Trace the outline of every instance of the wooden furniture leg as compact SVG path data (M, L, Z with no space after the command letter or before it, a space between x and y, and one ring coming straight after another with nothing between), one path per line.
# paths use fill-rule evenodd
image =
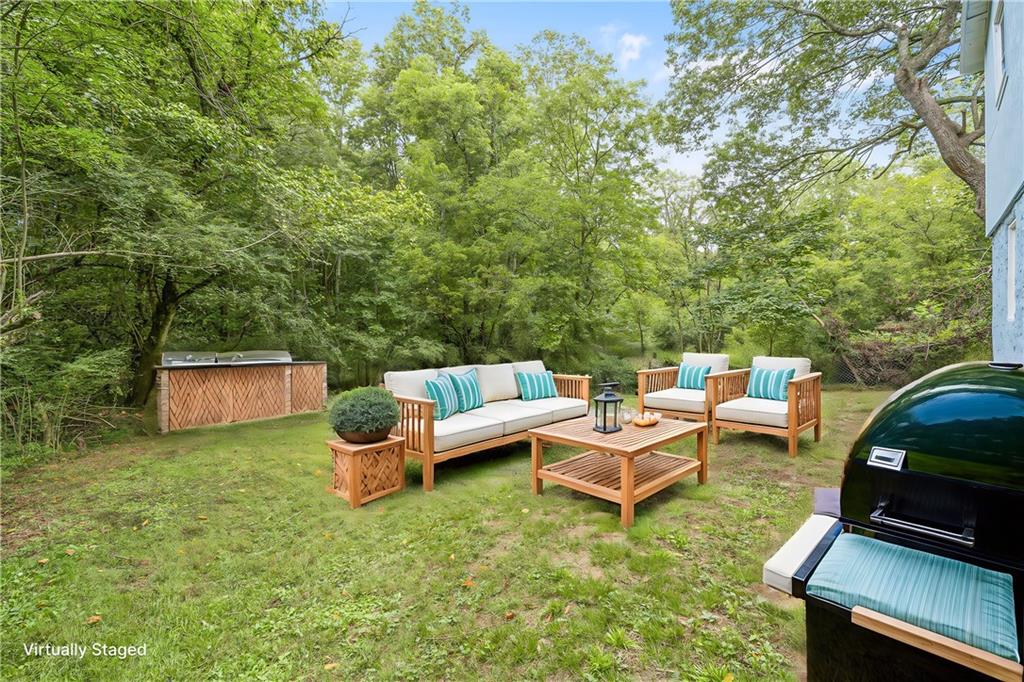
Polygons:
M531 465L532 471L531 475L532 491L534 495L539 495L543 494L543 481L538 476L538 472L543 466L543 448L541 440L535 436L531 436Z
M697 445L697 457L701 465L698 474L698 481L700 485L706 483L708 476L707 436L707 430L706 428L696 433Z
M435 465L433 459L433 454L430 452L426 452L423 457L422 475L423 479L423 490L426 492L432 491L434 487L434 469Z
M633 526L634 520L635 494L634 481L635 463L633 457L621 457L620 491L621 499L620 505L621 509L620 513L622 526L627 529Z

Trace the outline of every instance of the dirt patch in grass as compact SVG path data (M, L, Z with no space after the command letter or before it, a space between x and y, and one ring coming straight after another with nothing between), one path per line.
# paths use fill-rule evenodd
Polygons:
M577 552L563 552L556 554L551 557L553 563L557 565L569 567L575 573L585 578L596 580L602 580L606 577L603 569L593 563L588 550L585 549Z

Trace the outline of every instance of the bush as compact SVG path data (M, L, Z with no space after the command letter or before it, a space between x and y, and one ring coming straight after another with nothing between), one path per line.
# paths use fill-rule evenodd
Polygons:
M331 405L328 418L330 424L339 434L345 432L365 432L370 433L390 429L398 423L400 415L398 404L394 398L387 390L377 387L362 387L341 393Z
M586 363L585 373L590 374L592 378L592 390L597 391L598 384L616 381L620 384L618 392L624 395L631 395L636 393L637 385L636 374L637 368L629 360L609 355L601 355Z

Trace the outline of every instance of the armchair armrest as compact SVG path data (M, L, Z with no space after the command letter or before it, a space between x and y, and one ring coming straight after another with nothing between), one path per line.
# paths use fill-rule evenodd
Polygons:
M821 397L821 372L814 372L793 379L788 382L787 397L789 405L788 409L790 422L798 426L802 426L813 420L820 421Z
M679 365L654 369L638 370L637 373L638 396L643 396L649 393L675 387L678 379Z
M434 440L434 412L435 402L431 400L393 394L400 408L399 422L392 430L392 434L406 437L406 446L408 450L419 453L432 453Z
M585 375L553 374L553 377L558 395L564 397L581 399L589 402L590 394L590 375Z
M724 402L745 396L749 379L750 368L708 374L705 380L708 396L712 408Z

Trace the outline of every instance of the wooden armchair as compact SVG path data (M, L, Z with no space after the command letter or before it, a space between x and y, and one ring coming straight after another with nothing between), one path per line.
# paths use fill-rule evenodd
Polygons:
M718 445L720 428L782 436L788 440L788 455L795 458L798 450L798 437L801 432L813 428L815 442L820 441L822 424L821 415L821 372L815 372L804 374L789 381L786 401L770 401L746 397L750 368L712 374L707 377L711 408L711 433L713 442ZM769 403L781 403L776 406Z

